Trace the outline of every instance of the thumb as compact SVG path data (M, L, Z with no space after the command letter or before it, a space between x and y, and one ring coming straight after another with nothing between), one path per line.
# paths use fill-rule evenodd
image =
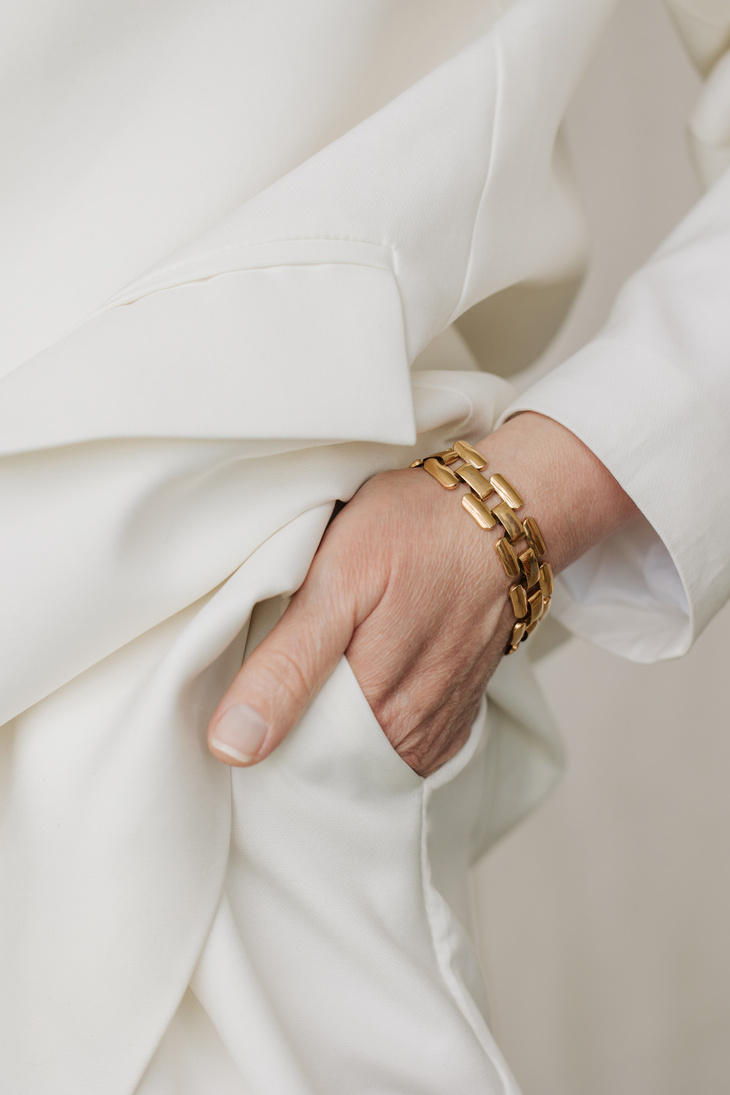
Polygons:
M245 662L214 712L208 728L208 746L212 753L224 763L238 766L255 764L270 754L288 734L334 669L349 643L355 627L355 612L344 597L334 597L326 582L313 578L311 572L301 589L295 594L281 619Z

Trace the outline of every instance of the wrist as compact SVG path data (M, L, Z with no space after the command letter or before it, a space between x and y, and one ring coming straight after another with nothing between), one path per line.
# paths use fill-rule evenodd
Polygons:
M536 518L548 546L548 557L556 574L638 514L636 506L603 464L572 432L548 417L528 410L510 419L476 446L487 457L491 471L498 471L517 487L525 502L525 511Z
M478 526L489 539L495 535L493 565L497 557L508 583L509 602L515 617L505 653L511 654L531 635L549 609L554 575L634 516L637 508L603 464L576 436L553 420L533 412L523 412L474 447L463 440L453 440L453 448L418 459L411 467L420 466L444 488L461 493L461 502L474 521L459 523L464 545L474 540Z

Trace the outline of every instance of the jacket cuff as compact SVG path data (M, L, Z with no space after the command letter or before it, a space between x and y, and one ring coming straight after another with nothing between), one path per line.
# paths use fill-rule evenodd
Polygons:
M570 631L630 660L646 663L678 656L687 649L728 595L722 548L726 535L718 522L714 535L706 535L711 514L697 504L709 495L702 455L687 444L688 423L707 420L707 407L692 409L699 397L688 388L686 377L671 370L665 361L609 330L521 395L504 412L498 424L522 411L536 411L567 427L601 460L644 515L586 553L563 572L556 584L555 615Z
M285 439L320 441L369 441L409 445L415 442L415 423L400 297L388 249L344 242L290 241L284 244L236 251L176 270L174 277L145 284L130 297L115 299L65 338L16 369L3 382L3 401L0 407L0 453L7 454L95 440L137 437L221 439Z

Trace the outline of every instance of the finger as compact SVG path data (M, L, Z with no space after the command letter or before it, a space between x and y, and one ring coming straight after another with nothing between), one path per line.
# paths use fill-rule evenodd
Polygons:
M345 596L334 596L327 583L316 579L308 579L293 599L281 619L245 662L221 701L209 724L207 744L216 757L227 764L240 766L254 764L268 756L286 736L334 669L348 645L355 626L354 612Z

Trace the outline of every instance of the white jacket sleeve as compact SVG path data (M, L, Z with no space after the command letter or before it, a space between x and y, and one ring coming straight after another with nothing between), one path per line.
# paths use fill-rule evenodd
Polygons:
M507 7L486 33L385 106L233 211L230 215L128 286L66 337L22 364L0 382L0 452L10 453L93 439L135 436L284 437L414 444L415 434L408 365L454 319L473 304L513 283L574 270L583 257L583 223L555 152L557 134L569 100L615 1L562 0L558 6L530 0Z
M730 39L730 4L724 0L684 1L672 11L699 68L708 74L703 94L690 126L697 163L709 190L644 267L631 277L619 295L607 324L595 339L519 397L503 417L528 409L540 412L567 426L602 460L646 517L591 551L563 574L557 600L559 619L574 632L635 661L650 661L682 654L730 594L730 278L730 54L722 51Z
M88 442L121 444L119 466L134 465L137 440L265 442L292 448L365 441L368 453L359 482L379 466L407 463L421 427L409 366L424 346L470 305L514 282L573 265L582 249L581 221L555 166L554 143L568 101L615 1L562 0L559 5L529 0L507 6L482 36L371 115L247 200L129 285L71 331L0 378L0 490L5 518L0 536L0 555L13 579L0 590L0 646L7 650L2 718L9 718L218 584L231 571L230 558L204 583L182 587L166 562L152 583L148 547L142 588L114 562L114 580L91 581L116 534L117 508L83 507L85 523L64 518L63 494L49 489L44 495L59 506L54 530L54 559L64 561L63 581L27 551L29 507L16 470L30 454L37 482L56 482L61 446L72 453ZM469 382L494 392L501 380L468 373ZM327 487L326 502L357 489L354 482ZM67 642L69 618L83 641ZM460 397L456 401L465 416L476 402ZM54 604L54 631L49 625L48 604Z

